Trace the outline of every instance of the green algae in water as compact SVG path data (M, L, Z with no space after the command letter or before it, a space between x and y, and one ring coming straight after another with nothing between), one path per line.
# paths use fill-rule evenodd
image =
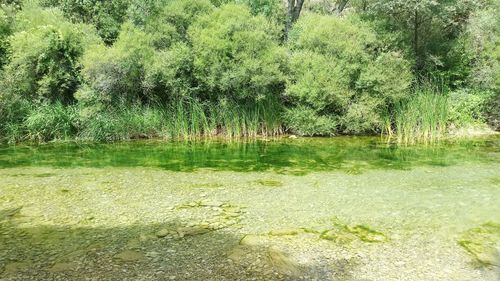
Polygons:
M500 187L500 177L495 177L491 179L491 182L495 185L499 185Z
M57 145L33 147L30 153L27 148L7 148L8 154L0 146L0 165L12 163L1 168L19 167L2 171L6 178L2 186L5 190L4 201L9 200L0 210L26 205L20 218L15 215L3 221L4 233L0 233L0 251L7 259L0 261L0 269L10 262L32 262L36 267L32 273L66 268L63 264L88 260L95 256L109 256L129 250L128 241L145 236L155 236L139 244L145 254L150 251L165 253L174 246L181 265L191 265L193 252L202 257L207 257L206 243L212 235L225 244L238 243L228 233L235 230L238 217L224 218L228 214L237 215L232 208L226 213L211 209L222 203L230 202L251 206L242 216L249 233L266 232L266 239L316 242L322 233L311 229L308 235L301 234L281 238L267 236L268 229L304 225L323 230L329 228L338 238L339 244L353 242L355 246L390 249L379 256L381 260L387 260L386 255L398 254L398 239L400 222L410 221L428 232L435 225L441 226L447 215L452 229L464 223L472 227L476 221L497 221L497 206L476 203L498 203L495 199L498 189L492 189L495 169L477 170L469 176L466 169L485 169L486 164L479 166L475 163L498 163L498 148L495 141L479 141L474 145L453 144L432 146L398 147L378 143L375 138L359 140L349 138L353 143L346 140L316 139L301 142L233 144L192 144L132 143L90 146L66 151ZM340 175L336 173L314 174L301 178L262 173L242 174L224 172L211 177L199 176L213 171L273 171L292 175L291 171L346 171L353 167L361 167L363 172L372 169L408 170L422 165L440 167L463 163L464 167L434 169L430 168L401 173L378 171L360 176ZM209 234L169 241L158 238L157 232L166 228L170 232L191 223L195 224L192 228L204 227L211 219L217 223ZM279 178L288 188L245 188L258 180ZM210 183L207 177L224 184L225 190L189 190L192 183ZM308 223L304 216L312 222L317 218L324 222L334 213L347 219L349 225L338 221L338 225ZM264 222L244 219L257 217L264 214L271 221L293 221L279 226L269 226ZM474 245L483 245L475 232L475 237L463 237L466 246L476 252L480 252ZM383 240L385 229L391 229L392 242L379 247L372 247L368 244ZM111 167L103 169L24 169L31 166L75 168L80 167ZM418 244L414 260L428 257L418 252L426 250L425 240L417 240ZM105 214L111 210L102 206L116 206L116 217L127 217L119 223ZM216 203L202 202L201 191L223 201ZM200 249L189 252L178 245L199 240L192 248L202 245ZM454 244L449 247L467 262L469 258L459 246ZM57 177L31 178L30 170L34 175L49 171L56 173ZM101 194L102 183L111 179L114 184L109 187L110 193ZM140 169L150 167L173 171L199 171L193 174L164 172L157 169ZM193 203L196 207L169 209L182 202ZM107 197L119 200L112 204L99 206ZM10 173L27 172L22 178L9 178ZM81 211L81 216L63 216L64 212ZM185 188L185 196L180 203L176 192ZM289 210L304 212L287 216L282 215ZM462 270L466 264L458 263L452 269ZM469 207L460 207L465 213L456 213L459 203ZM325 245L337 248L338 244L321 241ZM66 208L56 213L53 204ZM424 187L431 181L437 185L431 189ZM434 171L445 174L429 173L429 179L423 170ZM476 182L486 183L486 187L476 186ZM24 196L32 196L24 200L22 191L30 191ZM148 272L152 269L141 264L142 269ZM162 265L151 259L147 264ZM98 243L102 244L98 250L92 247ZM219 250L221 244L211 244ZM276 200L276 198L288 198L293 200ZM158 192L158 196L150 196L152 192ZM152 213L163 214L148 217ZM282 212L273 212L282 207ZM34 198L45 198L46 202ZM442 205L437 207L435 199ZM384 262L374 266L389 264ZM454 233L449 239L455 239ZM214 230L227 227L221 231Z
M190 187L197 188L219 188L225 186L221 183L197 183L195 184L194 184Z
M362 241L371 243L386 242L389 240L388 236L365 225L357 225L352 227L348 226L347 225L347 230L352 233L356 235Z
M355 175L370 169L384 169L407 170L417 166L425 165L442 167L469 162L489 163L499 161L500 136L452 142L444 142L433 145L400 146L393 144L388 144L379 137L354 137L316 138L296 140L286 139L268 142L260 141L247 141L230 143L221 141L203 142L132 142L108 144L83 144L73 143L40 145L0 146L0 168L25 167L56 167L60 168L73 167L151 167L174 171L195 171L205 169L245 172L258 171L272 171L283 174L296 175L303 175L309 172L339 170Z
M371 243L376 243L385 242L389 241L389 237L383 233L373 229L366 225L356 225L352 226L343 223L336 217L332 219L333 223L333 228L322 232L320 236L321 239L330 240L336 243L341 244L348 244L358 239L364 242Z
M280 181L272 180L267 180L261 179L263 180L257 180L256 183L262 186L271 187L280 187L284 186L284 183Z
M2 210L0 210L0 222L5 220L9 220L19 215L23 207L19 207L17 208Z
M476 228L473 228L465 232L458 242L458 244L464 248L468 253L472 255L477 262L482 265L487 265L500 266L500 224L488 222Z

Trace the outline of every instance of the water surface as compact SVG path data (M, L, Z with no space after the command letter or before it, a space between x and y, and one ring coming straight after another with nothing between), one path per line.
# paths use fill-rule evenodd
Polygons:
M61 144L0 146L0 279L7 280L371 280L498 280L500 253L500 137L492 137L417 146L396 146L378 138L341 137L330 139L289 139L231 143L219 141L182 143L136 142L109 144Z
M244 142L207 141L166 143L162 142L136 142L109 144L49 144L37 146L0 146L0 168L36 166L65 168L76 167L151 167L174 171L194 171L200 169L224 170L241 172L258 171L294 172L301 173L336 170L350 171L354 169L409 169L413 167L425 165L432 166L447 166L472 162L484 163L497 162L500 156L500 137L495 137L443 142L438 144L415 146L399 146L393 143L389 143L382 138L368 137L340 137L336 138L313 138L296 140L286 139Z

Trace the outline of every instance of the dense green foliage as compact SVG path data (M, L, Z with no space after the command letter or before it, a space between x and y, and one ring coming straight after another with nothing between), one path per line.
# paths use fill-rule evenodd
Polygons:
M500 79L499 19L500 5L498 0L405 1L399 0L306 1L302 13L291 29L287 28L287 9L281 0L163 0L159 1L119 0L27 0L23 1L2 1L0 14L0 139L14 141L29 140L46 141L55 139L80 138L106 141L148 137L184 138L222 135L232 137L290 133L309 136L320 135L386 133L404 139L433 139L446 134L447 129L481 125L487 122L498 129L500 117L499 83Z
M381 115L387 107L395 103L408 94L412 78L408 63L396 53L380 51L376 35L369 27L355 18L347 20L329 16L307 15L299 21L290 35L289 43L292 54L290 61L290 77L287 89L287 95L298 104L311 108L317 116L325 116L339 123L341 131L352 133L365 133L374 132L380 129ZM317 117L318 122L324 122L322 118Z
M245 6L229 4L205 16L199 18L189 30L189 36L192 46L192 53L194 57L194 76L199 82L203 95L208 95L211 99L224 98L244 101L248 100L252 102L275 97L283 90L285 78L286 56L285 50L278 45L279 36L275 26L269 23L261 16L252 16Z

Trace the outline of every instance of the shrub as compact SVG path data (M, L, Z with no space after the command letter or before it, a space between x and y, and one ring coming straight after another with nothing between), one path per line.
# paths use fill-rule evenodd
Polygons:
M66 21L60 12L56 10L42 10L38 8L27 7L18 15L16 27L17 31L10 39L10 62L6 65L2 83L6 92L13 95L18 95L30 100L38 100L59 101L67 103L73 101L73 95L80 83L79 60L84 51L85 47L100 42L90 26L70 23Z
M246 6L229 4L218 9L209 15L200 17L190 28L188 32L193 48L194 60L194 75L201 87L201 91L206 92L211 99L227 98L237 100L255 101L279 94L284 86L285 77L284 73L286 53L278 44L279 33L277 28L260 16L252 16Z
M328 116L340 121L338 128L346 133L371 133L380 131L383 125L382 116L388 107L407 95L412 78L409 63L398 54L380 52L379 44L373 31L354 17L342 18L310 14L301 18L289 35L289 43L292 54L290 61L290 77L287 84L286 94L294 104L303 105L315 111L317 115Z
M450 93L449 97L448 122L454 126L458 128L470 125L476 125L484 123L485 120L484 115L484 108L488 100L489 95L484 93L474 93L469 91L463 90L459 90Z
M121 24L125 21L130 0L108 0L104 1L100 0L40 0L40 5L47 7L56 7L63 11L64 15L72 21L77 22L91 24L95 26L99 35L106 43L111 44L117 37L119 33Z
M343 129L343 133L352 134L375 133L379 132L383 126L382 110L381 109L385 107L384 101L376 96L363 95L357 100L352 102L348 107L347 111L341 118L340 122Z
M209 0L193 0L189 1L181 0L172 0L165 5L157 17L152 18L146 27L146 30L152 34L154 39L154 43L157 48L166 48L179 40L186 41L187 37L187 31L189 27L199 16L208 14L213 11L213 6Z
M500 91L496 91L496 92L491 93L487 99L484 109L485 109L484 112L489 125L494 129L498 131L499 129L500 131Z
M150 99L159 102L166 102L173 98L178 98L182 96L191 96L192 88L195 83L192 76L193 66L193 56L190 47L184 43L177 43L167 50L156 52L151 63L145 65L145 77L143 83L144 88Z
M157 17L162 9L169 0L128 0L129 3L127 11L127 19L137 26L144 26L147 22L153 18Z
M283 7L283 2L279 0L243 0L242 2L248 5L253 15L259 15L259 14L263 15L279 24L284 24L286 16L285 10Z
M85 97L86 101L90 99L101 102L105 104L119 104L125 102L132 102L145 99L142 83L144 79L144 66L149 63L153 53L151 46L151 37L131 24L127 22L122 28L122 30L116 42L112 47L107 47L100 44L88 49L82 59L83 68L82 71L85 81L89 88L82 97ZM95 96L91 98L89 96L92 91Z
M398 53L391 52L389 53L381 53L376 59L369 62L367 66L362 69L359 79L356 82L356 88L364 93L374 97L380 98L384 103L390 105L395 103L408 96L413 77L411 71L409 62L402 58L402 56Z
M312 108L319 112L339 113L348 106L350 100L355 94L354 90L350 88L350 78L344 67L333 60L323 55L307 50L293 52L290 62L290 79L288 83L286 91L287 95L292 97L294 101Z
M314 136L318 135L323 136L332 136L336 131L337 122L331 117L327 116L318 116L315 110L308 108L304 106L300 106L295 108L289 109L286 112L284 117L286 126L290 132L303 136Z
M499 43L500 21L498 15L500 11L500 4L496 1L492 1L485 8L473 13L464 32L463 32L457 45L454 54L460 56L461 61L467 87L474 89L475 91L488 93L483 109L486 119L491 126L496 129L500 128L500 47Z
M308 50L331 57L348 66L349 62L354 64L348 68L352 71L358 69L360 64L368 60L369 56L368 50L376 47L377 42L375 34L371 30L368 25L364 24L355 17L342 18L312 14L308 14L301 17L289 35L289 42L291 50Z

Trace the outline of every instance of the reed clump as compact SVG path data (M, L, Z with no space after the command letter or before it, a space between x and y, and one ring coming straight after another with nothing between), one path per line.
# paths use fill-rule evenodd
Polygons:
M422 88L416 90L414 94L404 101L397 103L394 110L393 117L394 130L389 133L396 137L397 143L402 143L409 144L419 142L433 142L440 139L446 135L448 116L448 98L446 93L432 88Z

